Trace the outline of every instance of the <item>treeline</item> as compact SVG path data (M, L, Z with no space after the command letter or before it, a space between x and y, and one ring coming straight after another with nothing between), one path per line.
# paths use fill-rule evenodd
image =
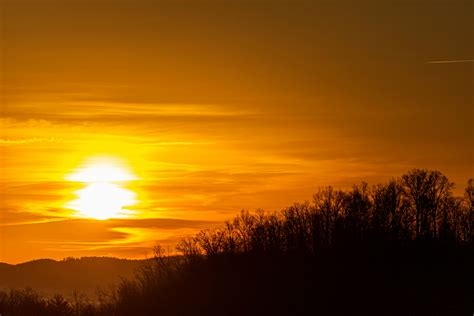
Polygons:
M469 180L463 196L457 197L453 195L454 184L438 171L414 169L397 179L370 188L365 182L348 190L338 190L331 187L324 188L315 194L312 201L293 205L276 213L266 213L260 210L253 214L245 211L219 229L201 231L196 236L183 239L175 248L183 255L172 256L158 246L155 250L155 258L131 280L123 280L115 290L101 295L94 303L76 298L68 301L61 296L45 299L28 290L0 293L0 312L3 316L31 315L271 315L470 315L474 310L474 180Z
M224 228L201 231L197 236L183 240L177 247L188 259L203 253L208 256L249 252L312 253L325 249L363 243L407 242L412 241L438 242L468 245L474 244L474 180L470 178L463 197L455 197L452 192L454 184L438 171L414 169L403 176L388 183L369 187L367 183L353 186L352 190L344 191L328 187L321 190L313 196L313 201L291 206L278 213L269 214L259 209L254 215L243 212L231 222L227 222Z

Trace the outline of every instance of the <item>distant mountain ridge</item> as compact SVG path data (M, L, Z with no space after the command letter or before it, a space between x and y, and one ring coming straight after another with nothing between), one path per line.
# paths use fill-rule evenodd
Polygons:
M99 288L107 288L116 284L122 278L128 278L132 277L136 270L145 265L148 260L136 260L122 259L110 257L85 257L81 258L69 258L58 261L50 259L41 259L13 265L5 263L0 263L0 289L19 288L31 287L39 292L47 295L57 293L61 293L65 295L70 295L76 290L81 293L92 294Z

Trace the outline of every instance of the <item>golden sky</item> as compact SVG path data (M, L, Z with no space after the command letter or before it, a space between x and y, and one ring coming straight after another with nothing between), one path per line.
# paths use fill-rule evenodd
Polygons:
M342 189L363 180L373 183L387 180L415 167L439 169L455 182L460 192L474 172L473 86L474 32L474 9L472 1L383 1L159 0L155 1L69 0L3 0L1 7L0 235L0 261L13 263L38 258L95 255L143 258L157 240L170 246L183 236L218 224L243 209L277 210L293 202L307 200L321 186L331 184ZM91 207L103 192L111 195L117 209L124 208L121 218L104 219L89 218L84 208ZM84 180L88 172L102 172L105 165L115 177L125 174L127 179Z

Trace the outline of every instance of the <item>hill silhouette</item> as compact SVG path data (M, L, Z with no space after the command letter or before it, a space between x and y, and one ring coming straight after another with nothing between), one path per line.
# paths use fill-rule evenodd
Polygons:
M74 290L90 295L94 294L98 287L104 288L116 285L120 282L121 278L129 278L133 276L135 271L145 264L145 260L130 260L106 257L85 257L81 258L69 258L59 261L48 259L44 259L36 260L14 265L0 263L0 289L17 288L33 288L39 292L46 295L61 293L67 295L71 295Z
M348 190L339 190L329 187L318 190L311 202L297 203L273 214L259 210L254 214L244 211L220 228L200 231L196 236L185 238L175 247L183 256L168 256L161 247L156 246L154 258L146 263L131 279L121 281L115 289L95 302L90 302L76 297L68 301L62 296L42 297L32 290L14 290L0 293L0 314L9 316L32 315L259 315L471 315L474 310L474 202L474 180L469 180L463 197L455 197L452 192L454 185L440 172L421 169L414 169L396 179L371 187L365 182Z

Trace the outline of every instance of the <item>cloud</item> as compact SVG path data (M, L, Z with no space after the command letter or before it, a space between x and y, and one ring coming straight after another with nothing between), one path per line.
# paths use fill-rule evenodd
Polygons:
M63 142L64 140L60 138L50 137L37 137L33 138L24 138L10 139L6 139L4 138L0 139L0 144L3 145L16 145L21 144L42 143L50 143Z
M112 122L116 121L125 122L137 122L155 121L161 119L169 120L204 119L219 119L234 118L254 116L256 113L252 110L220 105L206 104L160 103L142 103L99 101L81 101L76 99L52 100L45 99L41 102L18 103L13 107L7 107L4 111L4 115L16 119L22 120L40 118L52 121L73 121Z
M194 234L201 229L217 226L219 222L184 220L170 218L154 219L119 219L107 221L102 221L79 219L72 219L50 222L11 225L0 227L0 262L19 262L44 257L60 259L72 255L104 255L135 257L142 258L151 251L157 242L173 249L179 239L185 236ZM7 238L7 236L15 236L15 238Z
M438 60L426 62L428 64L443 64L460 63L473 63L474 61L474 59L460 59L458 60Z

